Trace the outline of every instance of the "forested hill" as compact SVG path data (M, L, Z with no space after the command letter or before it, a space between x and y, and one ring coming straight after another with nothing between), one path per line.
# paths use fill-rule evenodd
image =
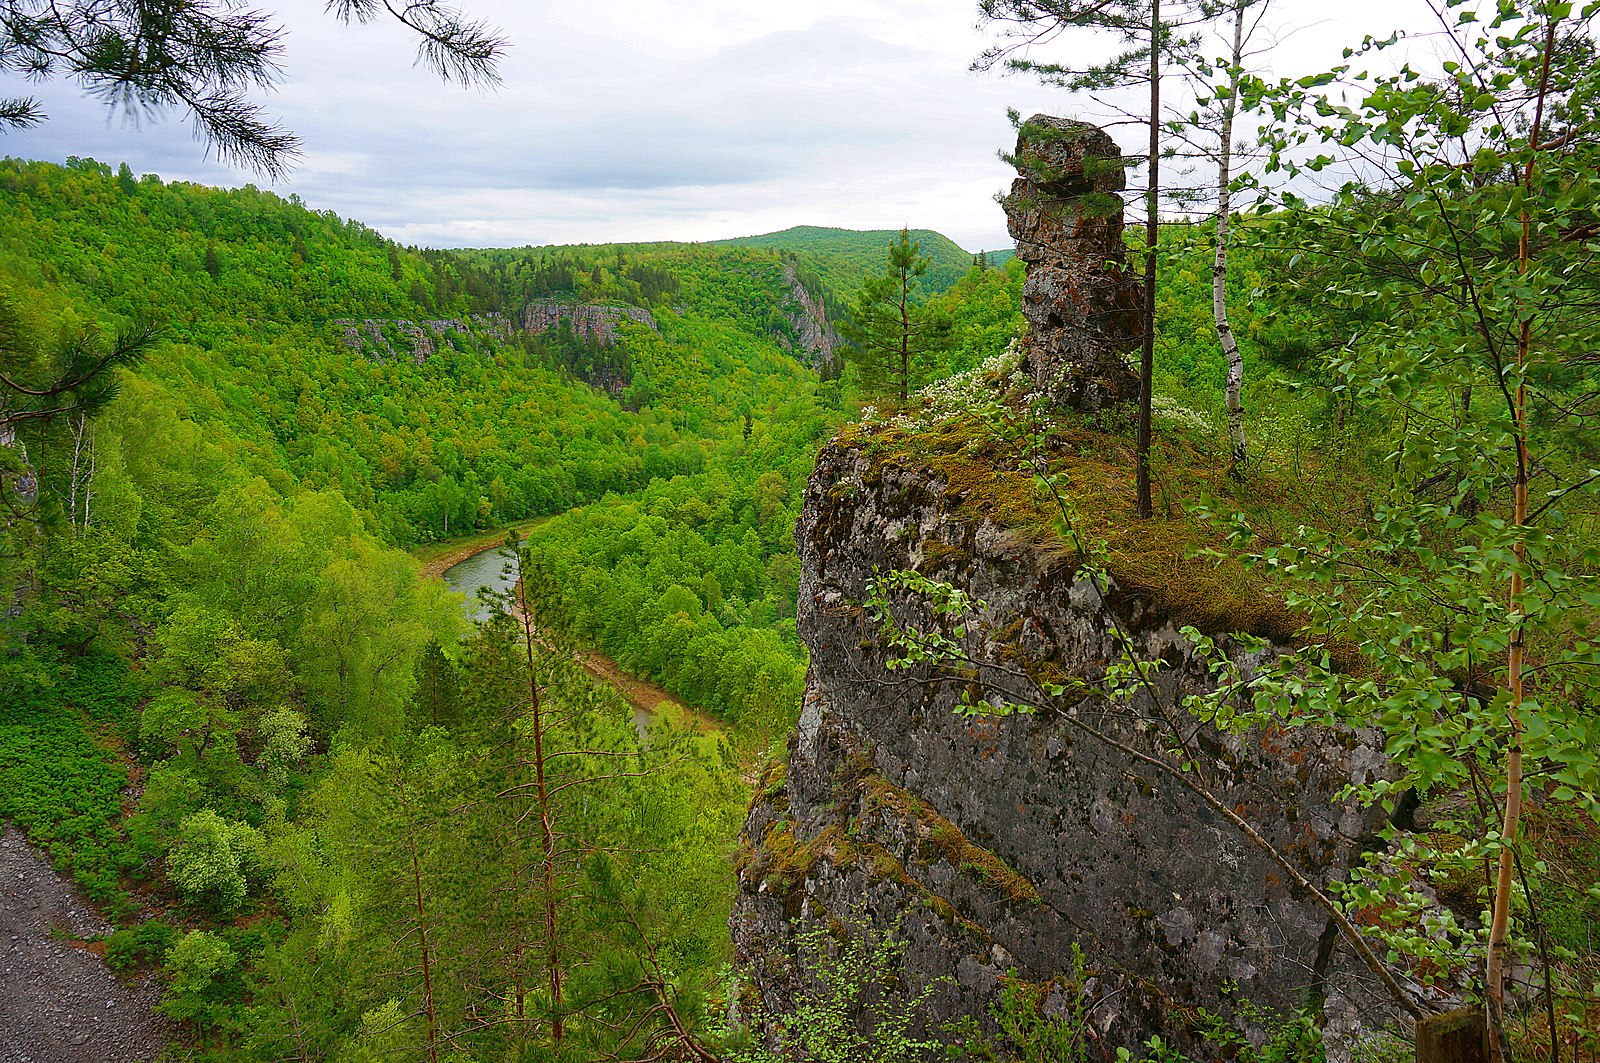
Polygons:
M382 1010L412 992L392 953L417 902L395 906L393 843L436 820L389 820L396 778L423 779L437 807L474 809L420 845L439 944L440 1021L480 1058L506 1058L514 1031L476 1022L476 987L504 994L525 975L487 957L513 954L480 919L529 865L520 815L495 816L527 765L504 759L529 682L542 682L568 738L605 749L591 770L635 780L583 798L560 829L602 852L642 854L562 869L575 908L597 912L623 888L674 931L661 957L688 983L707 984L726 957L726 852L749 797L734 750L764 747L793 724L806 660L794 630L796 509L817 446L849 414L839 381L822 384L797 347L822 288L811 271L776 249L695 246L477 254L406 249L365 227L259 190L171 184L82 159L64 165L0 161L0 360L9 380L44 384L155 324L141 359L115 371L121 396L104 407L52 413L17 391L0 410L0 473L11 508L0 524L0 810L122 925L108 951L117 965L162 964L171 987L164 1007L213 1058L280 1058L313 1042L319 1056L371 1056L375 1030L422 1036ZM721 719L728 731L686 750L641 745L626 706L563 671L571 653L544 649L532 680L509 623L469 632L460 608L398 548L543 517L524 553L540 618L552 640L572 636ZM603 931L562 925L577 952L604 956ZM442 885L470 862L485 895ZM511 941L522 926L509 916L491 921ZM652 772L614 767L649 756ZM340 836L347 808L360 824Z
M162 326L161 339L125 388L136 400L166 403L236 452L240 468L282 484L334 488L371 516L386 539L402 544L559 511L611 491L634 491L653 478L704 470L721 440L743 438L746 414L763 423L772 409L814 389L814 376L782 349L792 297L779 253L748 249L668 251L646 263L612 254L565 280L573 300L634 302L652 308L658 331L631 327L620 348L603 352L567 334L529 337L518 331L528 272L455 254L401 248L368 228L249 187L226 191L133 176L84 159L61 166L8 160L0 166L0 281L37 331L52 332L93 321L112 329L143 320ZM345 346L346 319L367 320L408 358L377 358ZM599 358L616 370L609 395L581 383ZM396 323L425 322L431 357ZM467 320L472 313L502 313L503 321Z
M797 226L774 233L714 241L717 246L774 248L794 254L816 270L826 285L839 295L848 296L867 278L883 272L886 248L899 234L898 230L861 231L817 226ZM923 279L923 291L930 293L941 292L953 286L972 266L973 256L942 234L926 229L913 229L909 232L931 264Z

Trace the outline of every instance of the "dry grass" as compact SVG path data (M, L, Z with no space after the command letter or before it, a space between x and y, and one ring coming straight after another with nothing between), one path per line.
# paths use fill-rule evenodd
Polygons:
M1058 499L1021 468L1023 449L976 419L954 419L922 432L893 425L856 426L840 437L839 445L859 446L872 458L874 478L889 466L924 474L950 508L979 520L989 520L1025 536L1069 567L1081 562L1078 544L1103 544L1107 568L1123 593L1149 601L1159 614L1211 633L1239 631L1285 640L1302 624L1259 575L1232 558L1218 559L1201 553L1226 546L1225 530L1192 512L1192 504L1206 501L1218 512L1240 511L1270 539L1300 524L1347 525L1363 519L1368 502L1363 482L1303 455L1297 461L1303 480L1291 484L1269 470L1234 476L1224 460L1179 433L1158 440L1152 458L1157 510L1149 521L1135 518L1134 450L1128 437L1080 423L1057 423L1044 436L1044 453L1063 495Z

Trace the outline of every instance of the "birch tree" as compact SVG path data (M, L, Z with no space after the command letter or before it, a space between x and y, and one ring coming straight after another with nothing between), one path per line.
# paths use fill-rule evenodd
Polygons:
M1423 798L1461 795L1466 810L1435 825L1468 841L1450 850L1418 836L1405 840L1400 861L1412 872L1370 867L1345 899L1356 909L1388 908L1379 925L1395 948L1439 968L1475 969L1492 1056L1509 1059L1510 973L1514 956L1539 949L1553 1060L1559 1059L1557 1000L1564 994L1559 957L1540 944L1537 863L1520 830L1531 775L1545 800L1600 821L1600 691L1594 674L1600 655L1589 635L1600 606L1593 540L1581 532L1583 517L1600 509L1599 478L1582 426L1600 410L1592 337L1600 306L1593 219L1600 206L1600 97L1591 24L1600 6L1551 2L1480 9L1460 0L1441 0L1434 8L1445 56L1435 69L1370 74L1396 39L1370 41L1334 71L1250 90L1276 120L1267 130L1269 175L1353 171L1329 207L1310 210L1285 192L1272 239L1292 250L1331 313L1377 305L1331 365L1338 386L1369 405L1394 477L1370 524L1347 533L1302 529L1285 544L1258 546L1255 557L1291 579L1290 604L1309 611L1314 644L1259 687L1257 703L1287 717L1385 728L1402 781L1373 788L1368 797L1394 804L1407 788ZM1409 875L1452 868L1481 873L1489 884L1482 928L1454 927L1446 949L1414 924L1424 914ZM1371 674L1355 677L1329 667L1329 648L1340 641L1359 648ZM1459 397L1477 392L1495 399L1468 407Z

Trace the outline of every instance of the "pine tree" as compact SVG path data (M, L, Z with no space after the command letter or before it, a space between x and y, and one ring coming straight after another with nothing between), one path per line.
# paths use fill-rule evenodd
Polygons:
M1157 248L1161 193L1160 162L1163 153L1161 88L1165 70L1188 45L1174 34L1175 23L1162 15L1162 0L980 0L980 13L985 20L1003 24L1006 41L987 50L973 65L983 71L1000 64L1005 70L1032 73L1046 83L1085 93L1143 85L1148 90L1148 113L1141 121L1147 128L1145 207L1146 215L1143 327L1136 454L1137 513L1143 518L1152 515L1150 472L1151 419L1157 285ZM1121 39L1126 48L1103 63L1077 68L1021 57L1030 46L1052 39L1066 28L1108 31Z
M865 386L879 389L892 379L900 402L906 402L913 363L948 346L951 330L950 323L933 309L914 301L918 285L930 262L920 252L920 245L909 237L909 231L903 228L898 238L888 246L888 269L882 276L865 281L850 309L850 317L841 330L850 346L850 360L857 365Z
M163 3L106 4L101 0L0 0L0 71L17 72L35 80L69 76L97 97L136 113L173 108L188 112L199 136L226 158L272 177L282 176L299 152L296 136L266 118L261 107L246 100L243 89L267 89L277 80L284 33L270 12L245 8L226 0L169 0ZM328 7L342 22L369 22L385 9L420 39L419 59L444 79L465 84L494 84L505 40L485 24L468 20L440 0L414 0L398 7L377 0L337 0ZM0 128L35 126L47 117L32 97L0 97Z

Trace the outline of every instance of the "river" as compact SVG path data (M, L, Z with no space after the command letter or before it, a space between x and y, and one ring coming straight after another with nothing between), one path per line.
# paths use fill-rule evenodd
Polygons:
M689 723L701 731L721 730L709 717L684 707L661 688L629 674L608 657L593 651L579 651L578 659L595 684L616 690L631 707L636 726L643 739L659 717L665 715L676 721ZM464 608L471 619L480 621L489 615L490 609L478 597L479 588L489 588L498 593L509 591L515 584L514 561L496 545L491 545L445 569L442 576L452 590L465 596Z
M491 611L478 597L478 589L487 587L498 593L508 592L515 585L514 560L499 548L491 546L445 569L443 577L450 589L466 596L465 608L469 618L478 621L486 618Z

